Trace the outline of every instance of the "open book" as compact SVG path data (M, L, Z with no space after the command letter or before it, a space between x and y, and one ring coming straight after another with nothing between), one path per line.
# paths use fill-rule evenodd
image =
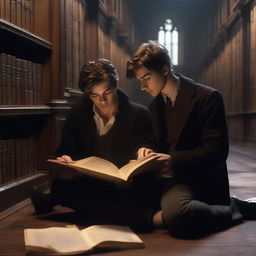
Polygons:
M126 181L131 177L152 170L156 170L158 162L157 159L158 158L157 154L152 154L140 159L139 159L125 165L120 169L111 162L101 158L93 156L76 161L72 162L66 162L54 159L48 159L47 161L59 167L61 166L67 168L75 169L79 172L103 179L117 181L119 180Z
M32 255L68 255L86 253L96 249L109 250L144 248L145 246L139 237L127 226L109 225L96 225L80 230L76 226L64 227L55 227L39 229L24 229L24 237L27 254Z

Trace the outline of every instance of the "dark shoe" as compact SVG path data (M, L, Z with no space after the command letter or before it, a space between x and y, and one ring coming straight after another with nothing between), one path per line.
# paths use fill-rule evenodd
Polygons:
M53 211L53 207L57 204L55 204L50 193L47 194L40 191L39 191L37 187L33 187L31 191L30 192L30 198L33 205L37 214L45 214L50 212Z
M256 198L250 198L245 200L241 200L235 197L232 197L232 198L236 204L240 212L245 220L256 220Z

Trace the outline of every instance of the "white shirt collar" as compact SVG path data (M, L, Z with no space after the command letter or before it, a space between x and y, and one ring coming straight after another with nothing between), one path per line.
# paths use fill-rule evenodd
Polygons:
M114 115L110 118L106 124L105 124L103 119L99 114L96 109L95 105L93 105L94 118L96 125L98 135L102 136L103 135L107 133L111 128L113 125L115 121L115 117Z
M173 106L174 106L177 96L180 85L180 81L179 79L177 83L173 83L173 86L172 86L167 94L165 94L161 92L161 94L166 104L166 97L168 97L171 101Z

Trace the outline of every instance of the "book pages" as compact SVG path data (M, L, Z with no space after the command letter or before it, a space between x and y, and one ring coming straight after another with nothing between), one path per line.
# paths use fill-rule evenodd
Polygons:
M81 234L80 230L76 228L56 227L51 228L37 229L27 229L24 231L25 237L25 244L28 250L30 248L34 248L33 251L43 251L39 249L44 247L44 251L45 250L49 249L49 252L53 252L63 254L72 253L77 252L75 253L83 252L87 251L91 249L91 244L85 240Z
M91 240L94 247L106 247L111 248L109 247L126 248L129 246L125 246L125 242L127 245L131 245L132 248L140 248L144 247L142 240L127 226L113 225L95 225L82 230L81 232L83 236L90 237ZM102 246L98 245L102 244Z
M115 177L119 177L119 175L118 168L112 163L104 159L98 157L92 156L94 157L90 157L76 161L75 161L74 165L73 163L67 164L71 166L83 168L88 170L92 170L96 172L109 175Z
M156 155L149 155L145 157L132 162L126 165L119 169L120 177L124 179L125 180L127 180L131 173L133 173L133 171L137 169L141 166L148 162L149 162L157 157Z

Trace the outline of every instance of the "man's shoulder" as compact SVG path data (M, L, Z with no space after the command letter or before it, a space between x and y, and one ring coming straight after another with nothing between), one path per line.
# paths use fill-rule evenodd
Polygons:
M193 80L193 79L180 75L181 85L185 90L190 90L193 95L199 99L202 98L208 98L209 96L213 96L222 97L220 92L217 89L199 82Z
M82 115L86 115L86 113L88 113L92 112L92 103L83 96L82 96L78 98L73 102L71 104L71 108L68 114L70 116L75 117L73 118L78 117Z
M132 108L144 111L147 111L148 109L146 106L137 102L131 101L129 101L130 104Z
M159 106L163 104L164 103L163 98L161 94L158 95L152 99L151 103L150 103L148 108L149 108L150 111L156 107L157 106Z
M130 100L128 96L123 90L119 89L118 88L118 93L119 99L122 109L128 109L130 111L141 111L145 112L148 111L147 107L144 105L140 103Z
M149 116L149 109L144 105L133 101L129 101L128 103L128 107L127 110L129 114L133 114L137 116L138 115L142 117L143 116Z

